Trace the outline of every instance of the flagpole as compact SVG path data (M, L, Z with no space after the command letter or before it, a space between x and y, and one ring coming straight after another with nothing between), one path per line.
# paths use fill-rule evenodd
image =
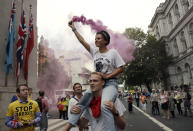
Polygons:
M30 6L29 17L31 18L32 7L31 3ZM26 83L28 86L28 73L27 71L26 78ZM27 32L30 33L30 32L31 31ZM30 23L30 18L29 21ZM29 26L29 28L30 28L30 27ZM25 64L25 66L26 66L26 65Z
M18 86L19 83L19 75L16 77L16 86ZM21 16L23 14L23 0L22 0L22 4L21 4ZM17 67L17 68L20 68L20 67ZM19 73L19 74L21 74ZM17 75L17 74L16 74Z
M19 75L16 80L16 88L18 86L19 80Z

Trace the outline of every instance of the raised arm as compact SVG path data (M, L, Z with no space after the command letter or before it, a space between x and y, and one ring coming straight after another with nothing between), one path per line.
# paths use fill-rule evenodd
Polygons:
M84 39L76 29L73 22L74 21L70 21L68 24L70 28L71 26L72 30L81 44L83 45L88 52L90 52L90 46Z

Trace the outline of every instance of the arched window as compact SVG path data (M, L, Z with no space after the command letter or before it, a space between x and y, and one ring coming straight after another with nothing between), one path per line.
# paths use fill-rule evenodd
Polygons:
M185 65L186 74L187 72L188 79L192 79L192 73L190 67L190 66L187 62Z
M170 49L168 45L169 44L165 44L166 51L169 55L170 52Z
M177 67L177 72L178 80L179 84L178 82L179 85L184 84L184 82L182 70L180 67Z
M182 4L186 12L188 11L189 7L189 1L187 0L182 0Z
M156 34L160 39L159 29L157 25L156 28Z
M183 47L183 51L187 50L187 46L186 41L184 34L184 31L181 31L180 36L180 40L181 42Z
M171 13L169 13L168 18L168 22L172 29L173 25L172 17Z
M180 17L180 15L178 5L179 4L176 4L174 9L174 13L177 19L178 21Z
M192 21L189 25L189 31L190 37L191 39L193 44L193 23ZM192 46L193 46L193 45L192 44Z
M176 39L174 39L173 42L174 54L174 56L178 56L179 55L179 51Z

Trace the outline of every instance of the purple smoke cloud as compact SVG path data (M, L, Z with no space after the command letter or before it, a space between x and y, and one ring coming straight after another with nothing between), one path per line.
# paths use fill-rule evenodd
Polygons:
M88 25L92 28L91 29L97 32L98 31L104 30L108 32L110 34L111 38L110 44L109 44L108 48L115 48L120 54L124 60L125 62L129 62L133 60L134 59L133 54L136 48L136 47L133 40L127 38L127 37L120 33L116 33L111 30L106 27L108 26L104 26L102 22L98 20L97 22L96 20L96 22L91 19L87 19L86 17L82 15L83 16L77 17L79 16L75 16L71 19L75 22L80 22L84 25Z

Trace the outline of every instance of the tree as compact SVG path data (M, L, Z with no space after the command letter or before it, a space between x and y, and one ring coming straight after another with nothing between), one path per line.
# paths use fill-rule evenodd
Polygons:
M163 40L157 40L154 36L140 32L140 29L136 28L136 32L134 29L127 30L125 31L129 31L123 34L130 34L129 38L133 38L136 40L140 41L140 46L138 46L134 54L135 60L130 63L127 63L125 69L121 78L125 80L127 86L131 85L133 86L137 85L140 86L144 84L148 89L150 92L150 84L153 82L163 82L166 89L167 89L167 80L169 76L167 70L167 68L171 62L172 58L171 56L167 56L165 48L165 41Z
M143 29L137 28L127 28L124 33L124 35L128 37L130 39L136 40L135 41L137 47L141 45L145 42L146 38L146 34L141 30Z

